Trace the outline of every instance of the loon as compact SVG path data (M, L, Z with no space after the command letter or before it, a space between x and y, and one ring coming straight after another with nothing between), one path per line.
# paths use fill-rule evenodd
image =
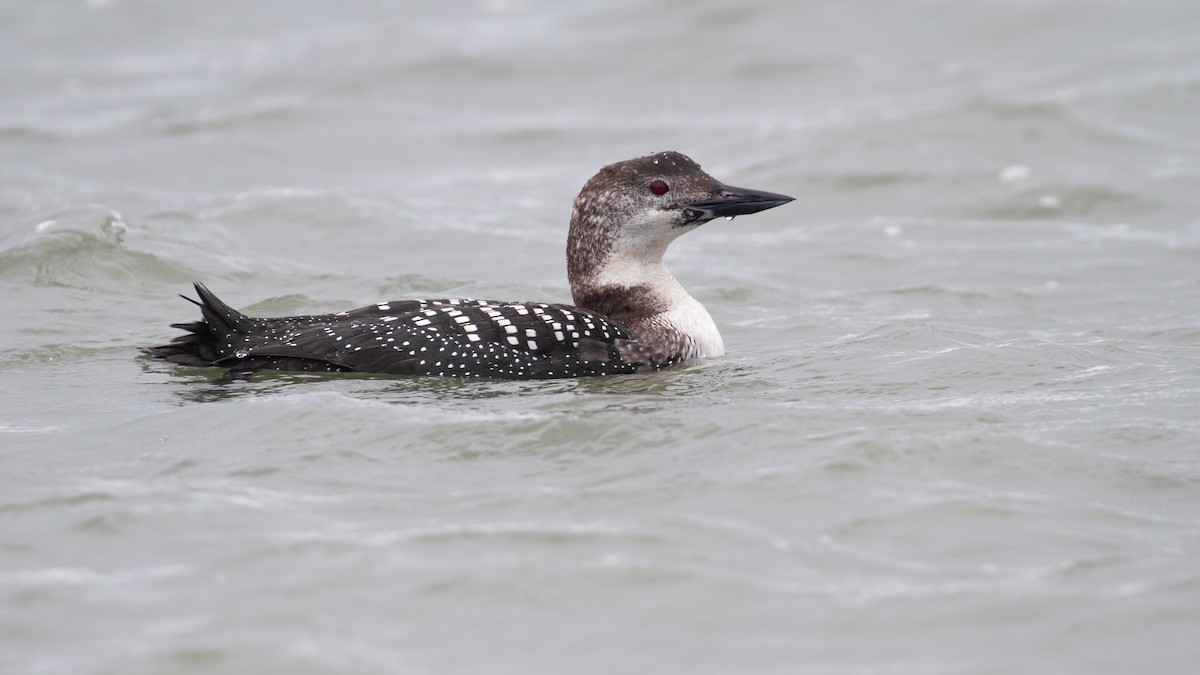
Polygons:
M171 325L187 332L162 346L142 348L151 356L181 365L227 367L227 376L270 370L346 372L522 379L542 379L621 374L660 369L684 361L724 354L724 343L711 316L664 267L663 254L672 240L708 221L756 213L794 200L790 196L726 185L707 174L695 161L678 152L666 151L605 166L586 183L574 201L567 244L567 269L574 305L458 299L413 299L384 302L334 314L255 318L234 310L200 283L194 285L200 301L181 296L200 307L202 320Z

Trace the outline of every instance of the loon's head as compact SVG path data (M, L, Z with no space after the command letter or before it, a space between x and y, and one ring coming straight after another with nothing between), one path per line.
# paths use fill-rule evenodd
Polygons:
M568 241L568 275L574 281L593 275L613 258L650 264L659 263L669 243L685 232L716 218L751 214L790 202L794 199L784 195L726 185L704 172L696 162L679 152L666 151L605 166L587 182L575 200Z

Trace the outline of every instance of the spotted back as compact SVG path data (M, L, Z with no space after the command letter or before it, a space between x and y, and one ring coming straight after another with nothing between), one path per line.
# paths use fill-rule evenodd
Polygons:
M336 314L254 319L240 314L222 317L227 328L218 338L220 355L215 363L232 367L278 368L285 360L293 370L295 360L308 361L307 370L342 370L384 373L506 378L510 379L572 377L634 372L638 366L622 357L620 348L633 340L626 328L597 314L570 305L455 299L391 301Z

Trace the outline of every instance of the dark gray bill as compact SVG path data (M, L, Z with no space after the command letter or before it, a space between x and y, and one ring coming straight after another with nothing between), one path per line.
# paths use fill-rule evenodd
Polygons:
M780 194L730 186L724 186L720 193L710 198L682 205L691 220L711 220L717 218L751 214L779 206L794 200L794 198Z

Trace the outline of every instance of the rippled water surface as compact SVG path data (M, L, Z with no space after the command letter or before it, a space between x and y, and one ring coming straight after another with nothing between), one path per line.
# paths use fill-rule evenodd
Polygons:
M0 2L0 671L7 673L1193 673L1200 662L1200 45L1200 5L1190 1L612 2L203 2ZM600 165L662 149L682 150L729 183L796 195L795 203L757 216L714 222L674 244L667 263L721 325L728 355L670 371L609 379L525 383L278 374L221 386L212 372L144 360L135 347L167 340L195 309L175 296L199 279L236 306L261 315L334 311L381 300L432 295L567 301L563 247L572 196Z

